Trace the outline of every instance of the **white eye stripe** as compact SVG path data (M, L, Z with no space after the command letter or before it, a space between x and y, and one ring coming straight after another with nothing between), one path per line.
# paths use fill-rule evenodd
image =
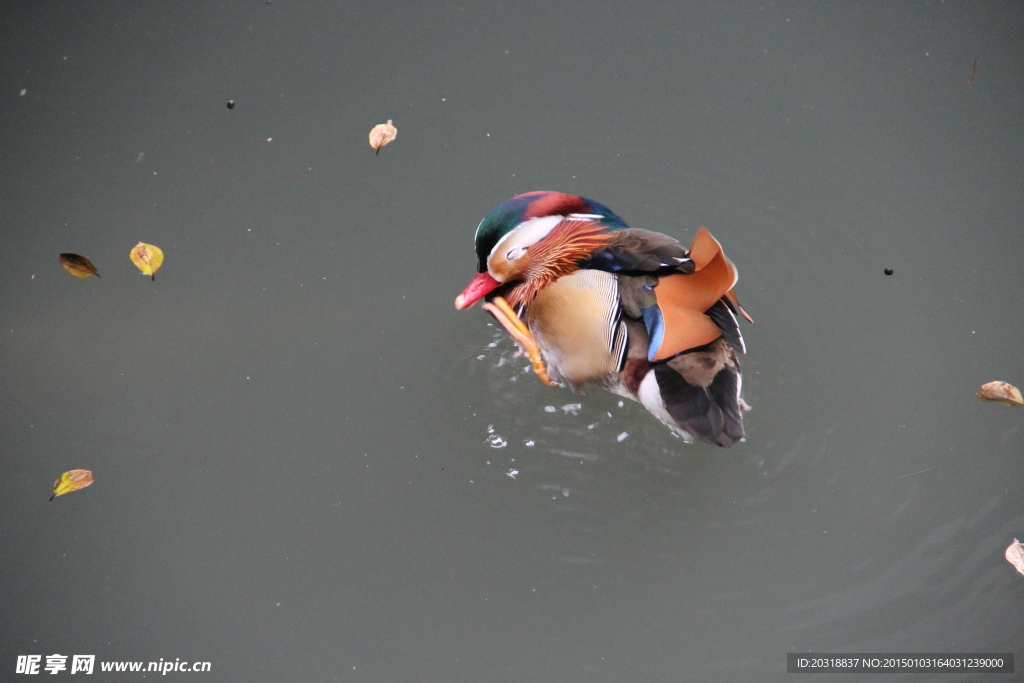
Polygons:
M572 220L597 220L605 218L602 214L590 214L574 213L569 215L565 218Z
M561 216L546 216L527 220L521 223L514 229L505 235L492 249L489 259L499 254L505 255L511 247L524 249L537 243L549 234L553 228L565 219Z

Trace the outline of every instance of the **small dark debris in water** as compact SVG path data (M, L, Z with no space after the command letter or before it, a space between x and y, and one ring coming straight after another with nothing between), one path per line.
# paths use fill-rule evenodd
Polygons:
M893 275L894 271L894 270L890 268L885 268L884 271L885 275L889 276Z
M230 99L227 103L227 108L232 110L235 106L235 101Z
M59 256L60 263L63 268L73 275L79 278L85 278L93 275L100 277L94 264L87 258L81 255L73 253L61 253Z
M974 85L975 79L977 73L978 61L979 60L978 56L975 56L973 62L971 72L968 80L968 84L971 88Z

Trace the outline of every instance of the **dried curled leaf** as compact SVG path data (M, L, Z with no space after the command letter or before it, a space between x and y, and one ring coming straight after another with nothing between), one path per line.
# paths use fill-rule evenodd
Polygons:
M78 469L66 472L58 479L54 482L53 493L49 501L51 501L56 497L88 486L93 483L93 479L92 472L88 470Z
M1020 406L1024 405L1024 398L1018 388L1006 382L998 381L993 381L983 385L976 395L980 400L997 401L1013 406Z
M130 259L139 269L145 275L150 275L155 282L155 272L161 267L163 260L163 252L159 247L141 242L130 251Z
M60 262L63 268L73 275L79 278L84 278L93 275L99 277L97 270L93 263L87 258L81 255L73 253L61 253L59 256Z
M397 135L397 129L392 124L392 120L388 120L386 124L378 124L370 131L369 138L369 142L370 146L377 150L376 154L379 154L380 148L386 145L395 139Z
M1013 543L1008 546L1005 552L1006 559L1022 574L1024 574L1024 544L1023 544L1015 538Z

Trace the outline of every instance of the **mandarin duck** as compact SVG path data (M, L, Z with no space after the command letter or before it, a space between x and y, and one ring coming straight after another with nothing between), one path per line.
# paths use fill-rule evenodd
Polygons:
M593 200L557 192L541 191L517 195L486 214L475 233L478 273L455 301L457 310L469 307L479 300L520 345L543 382L582 391L585 384L595 384L636 401L683 438L727 447L744 438L739 355L746 352L735 313L753 322L739 304L733 291L738 271L706 228L699 228L688 251L677 240L662 234L629 227L617 214Z

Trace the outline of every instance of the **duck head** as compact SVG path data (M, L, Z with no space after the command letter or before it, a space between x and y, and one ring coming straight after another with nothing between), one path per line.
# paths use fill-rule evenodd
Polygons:
M516 196L490 211L479 224L475 236L475 246L478 259L478 273L454 302L457 309L467 308L500 286L508 283L521 282L506 297L512 305L529 302L537 291L556 279L577 269L580 261L585 260L594 250L608 243L607 231L628 228L622 219L605 206L587 198L550 191L537 191Z

